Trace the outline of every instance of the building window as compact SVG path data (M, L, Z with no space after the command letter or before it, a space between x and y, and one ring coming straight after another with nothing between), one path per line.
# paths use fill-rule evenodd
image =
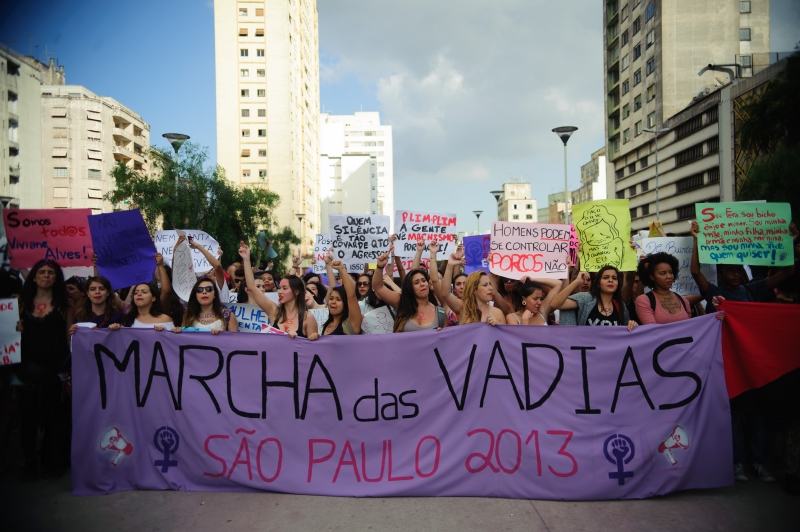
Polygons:
M716 123L718 120L718 107L712 107L706 114L706 123L709 124Z
M264 49L257 49L257 57L264 57L265 53Z
M248 49L240 49L240 56L243 57L248 57Z
M90 110L88 111L87 112L87 119L90 120L97 121L101 121L101 113L98 111L94 111ZM119 128L122 129L124 128Z
M642 193L643 193L649 190L649 182L646 180L640 184L640 189Z
M635 35L641 30L641 17L637 17L633 22L632 27L632 34Z
M744 68L751 68L752 66L752 56L748 55L741 55L743 56L739 56L739 64Z
M264 9L262 8L256 8L255 11L255 16L264 16Z
M637 216L637 210L634 206L634 208L630 208L630 215L631 219L635 219Z
M239 28L239 36L248 36L248 29L246 28Z
M258 89L257 92L258 97L265 97L265 89Z
M54 167L54 172L53 177L56 178L64 178L68 177L68 168L64 167L56 167L55 169Z
M266 137L266 129L258 129L258 136L261 137Z
M641 135L642 131L642 123L643 122L639 121L635 123L634 128L634 135L635 137Z
M67 115L66 111L66 107L54 107L51 116L54 117L66 117Z
M628 173L629 175L635 173L636 169L636 167L635 162L628 165ZM636 191L635 185L630 188L630 194L631 196L635 195Z
M647 92L647 100L648 102L653 100L654 99L656 94L655 89L655 84L653 84L648 87Z
M532 204L526 204L526 209L532 209Z
M255 36L259 37L263 37L264 35L264 29L262 28L257 28L255 32Z
M57 187L53 189L53 197L56 198L68 198L69 196L69 188L63 187Z
M649 49L655 42L655 30L651 30L646 36L646 49Z
M653 0L646 6L645 11L645 21L648 21L654 17L655 11L655 1Z
M513 209L515 210L517 209L517 205L515 204L513 204Z
M261 77L261 78L265 77L265 71L264 69L261 69L257 70L257 77Z
M87 177L90 179L102 179L102 171L98 169L88 169L88 173Z
M519 219L519 215L515 215L517 214L513 215L512 214L512 218L513 220L517 220Z
M710 139L706 142L707 147L706 152L708 154L715 153L719 151L719 137L714 137Z
M248 129L244 130L242 130L242 137L250 137L250 130Z
M640 169L643 169L649 166L649 160L648 156L646 156L641 159L640 160Z
M694 175L681 179L676 182L676 193L680 194L701 188L704 186L703 174L699 173Z
M618 152L620 148L620 138L618 137L611 141L612 148L612 152Z
M259 177L262 178L262 179L267 177L267 173L266 169L263 169L259 170Z
M649 75L654 72L655 68L655 58L651 58L653 59L648 60L646 64L646 75Z
M634 62L637 59L641 56L641 43L638 43L633 49L633 58Z
M628 80L627 80L622 83L622 87L621 90L623 96L629 92L630 84Z
M250 157L250 150L248 149L242 149L241 152L241 157L245 158Z
M249 109L242 109L241 112L241 116L244 117L248 117L250 116L250 112Z
M67 138L67 128L53 128L53 138Z
M624 168L615 171L615 176L617 180L622 179L624 176Z
M629 66L629 55L627 54L622 58L621 63L621 69L622 71L626 70Z
M743 14L747 14L751 13L751 2L749 1L740 1L740 13Z
M655 128L655 121L656 123L655 116L655 112L651 113L647 116L647 127L650 128Z
M241 77L249 77L249 70L247 69L241 69L240 73L241 75Z
M627 19L629 15L629 6L626 4L627 5L623 6L621 14L621 20L623 21Z
M623 119L625 119L629 117L630 113L630 104L625 104L622 109L622 115Z
M628 32L627 30L623 32L621 36L621 46L626 46L629 41Z
M97 150L87 150L87 156L89 159L98 160L102 160L102 155L101 151Z
M751 39L751 33L750 28L740 28L740 41L750 41Z
M239 8L239 16L246 17L248 13L248 12L247 8Z
M702 115L698 115L681 124L675 129L676 135L676 140L681 139L689 135L695 131L701 129L703 124Z
M87 191L88 198L93 199L102 199L103 195L102 190L100 189L96 189L89 188Z
M243 179L250 179L251 173L252 172L248 169L244 169L242 172L242 175Z
M265 111L265 109L258 109L258 117L264 117L266 116Z
M533 218L534 217L530 214L529 214L525 216L527 220L532 220Z
M683 206L677 209L677 220L687 220L691 219L695 217L695 204Z
M241 92L241 97L249 97L249 89L242 89Z
M266 150L264 149L260 149L258 152L258 156L261 157L266 157Z
M642 108L642 98L641 94L634 98L634 112L637 111Z
M703 157L703 144L701 143L679 152L675 156L675 166L677 167L685 165Z
M630 141L630 130L629 128L623 131L623 144L624 144Z
M717 168L713 168L708 171L708 180L709 184L712 184L719 183L720 178L720 174L719 167L715 167Z
M616 199L623 199L625 198L625 194L624 190L620 191L617 191L616 194Z
M633 86L635 86L642 82L641 68L634 73L633 80Z

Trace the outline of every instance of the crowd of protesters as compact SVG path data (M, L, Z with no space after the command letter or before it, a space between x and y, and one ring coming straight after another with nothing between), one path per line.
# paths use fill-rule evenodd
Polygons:
M324 335L361 335L363 315L385 306L394 318L394 333L436 330L466 324L552 326L556 325L642 327L655 327L714 312L723 300L798 304L798 278L793 267L745 270L742 266L717 265L717 279L706 279L701 271L697 243L697 223L690 228L695 241L690 270L701 294L684 297L671 290L679 272L679 259L665 252L641 256L636 271L624 272L607 265L594 272L581 271L580 264L571 264L568 279L501 278L481 270L467 274L462 246L439 264L437 242L428 243L430 266L421 266L425 242L417 242L417 254L408 272L393 252L394 235L389 250L378 258L374 270L367 265L357 274L348 273L347 266L329 254L325 259L325 276L300 269L300 256L292 260L293 273L280 277L271 270L272 263L255 265L248 246L241 242L239 260L225 268L216 256L190 239L187 244L203 254L212 268L197 279L188 301L182 301L171 287L171 271L157 254L154 280L115 292L108 280L100 276L64 279L61 267L54 261L40 261L27 272L0 270L0 297L19 297L20 305L19 329L22 335L22 363L3 370L0 386L0 450L6 448L16 419L25 461L22 479L58 478L69 465L70 403L70 337L81 325L116 330L124 327L153 329L167 334L185 331L238 332L236 317L225 306L234 303L248 303L262 308L276 332L313 341ZM735 480L747 481L749 471L765 482L776 481L765 466L768 423L776 423L763 402L749 392L731 401ZM786 437L786 490L800 494L800 411L788 411L782 420ZM791 225L796 257L800 257L797 227Z

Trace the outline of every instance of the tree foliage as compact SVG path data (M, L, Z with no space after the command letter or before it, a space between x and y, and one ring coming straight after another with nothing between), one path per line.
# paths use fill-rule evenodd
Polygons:
M223 168L206 166L207 150L193 143L185 143L181 149L179 163L174 160L169 150L151 147L147 155L152 165L150 175L119 164L111 172L116 188L106 196L113 204L125 208L138 208L151 232L161 229L198 229L206 232L215 238L223 249L223 265L238 260L239 242L243 240L254 249L259 249L255 238L259 230L266 230L278 257L274 262L274 269L282 274L290 254L290 245L301 242L288 227L279 228L273 223L271 214L281 200L278 195L262 187L238 187L226 180Z

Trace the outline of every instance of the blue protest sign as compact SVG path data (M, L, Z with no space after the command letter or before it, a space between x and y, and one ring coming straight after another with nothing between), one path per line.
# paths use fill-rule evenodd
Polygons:
M465 273L469 274L475 271L482 270L488 273L489 269L487 258L490 251L491 236L487 234L480 234L482 235L467 236L463 238L464 253L466 260Z
M142 282L148 282L152 279L155 268L155 259L156 250L150 234L138 209L88 216L94 250L97 256L97 272L108 279L114 289L123 288Z

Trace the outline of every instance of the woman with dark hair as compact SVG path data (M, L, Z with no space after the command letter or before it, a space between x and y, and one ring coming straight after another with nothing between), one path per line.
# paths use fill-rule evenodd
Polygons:
M305 287L302 279L294 275L288 275L280 280L278 292L278 299L280 304L276 304L262 293L256 289L252 268L250 264L250 248L242 241L240 245L239 254L243 259L245 274L245 281L257 305L266 312L271 323L291 338L298 336L312 340L316 340L319 336L316 320L306 307L305 302Z
M307 290L311 292L317 305L324 306L328 290L326 286L319 281L313 281L306 283Z
M553 300L562 288L562 281L554 279L543 279L531 280L524 277L516 283L511 295L511 300L515 311L506 316L506 323L512 325L548 325L548 318ZM549 287L549 291L545 296L544 287Z
M245 304L255 304L254 299L250 296L250 292L248 288L246 283L242 282L239 286L237 293L237 302ZM264 294L264 283L262 279L258 277L254 277L254 282L257 290Z
M216 335L223 331L238 332L238 323L234 315L227 309L223 307L220 300L216 283L207 277L202 277L195 283L183 317L182 327L173 327L172 332L178 333L182 330L190 330L209 331Z
M271 271L268 270L263 272L260 277L263 282L263 292L273 292L277 291L277 287L279 284L281 279L278 275Z
M692 318L691 306L701 300L702 296L694 296L684 297L670 290L679 271L679 262L677 258L669 253L661 252L647 255L640 260L637 270L637 274L640 281L645 287L649 287L652 291L636 296L636 312L641 324L664 324L685 320Z
M332 286L328 301L329 315L323 326L323 335L356 335L361 333L362 314L358 302L355 283L351 277L346 274L346 265L339 260L334 260L331 266L338 271L344 286Z
M564 310L577 310L577 325L604 326L626 326L630 332L638 324L634 321L629 319L629 314L621 295L621 286L619 280L619 272L614 266L605 265L596 274L590 291L570 295L580 284L586 282L590 277L587 272L581 272L575 280L557 294L552 302L552 307Z
M61 476L65 441L65 436L68 432L69 414L62 402L62 383L60 374L69 373L69 354L68 333L73 317L72 300L68 297L62 270L56 262L42 259L34 265L26 279L21 292L20 318L17 327L21 332L21 363L14 368L17 376L23 383L19 394L20 434L25 461L25 468L20 481L34 480L37 475L37 462L40 455L46 477L55 478ZM41 453L37 453L37 426L44 431Z
M151 283L140 283L133 286L132 291L133 304L129 310L119 323L113 324L108 327L109 330L118 330L122 327L153 329L159 331L164 330L173 323L173 319L168 315L163 313L161 301L157 295L158 291Z
M372 282L371 276L365 273L359 275L355 284L357 289L357 297L359 301L361 301L367 298Z
M76 322L89 323L94 323L97 328L107 328L112 324L119 323L124 315L122 304L114 292L107 278L100 276L88 278L84 286L86 295L76 315ZM73 324L69 331L73 335L79 326Z
M459 299L463 299L463 295L465 284L466 284L467 274L463 272L460 272L454 276L452 282L452 291L453 295Z

